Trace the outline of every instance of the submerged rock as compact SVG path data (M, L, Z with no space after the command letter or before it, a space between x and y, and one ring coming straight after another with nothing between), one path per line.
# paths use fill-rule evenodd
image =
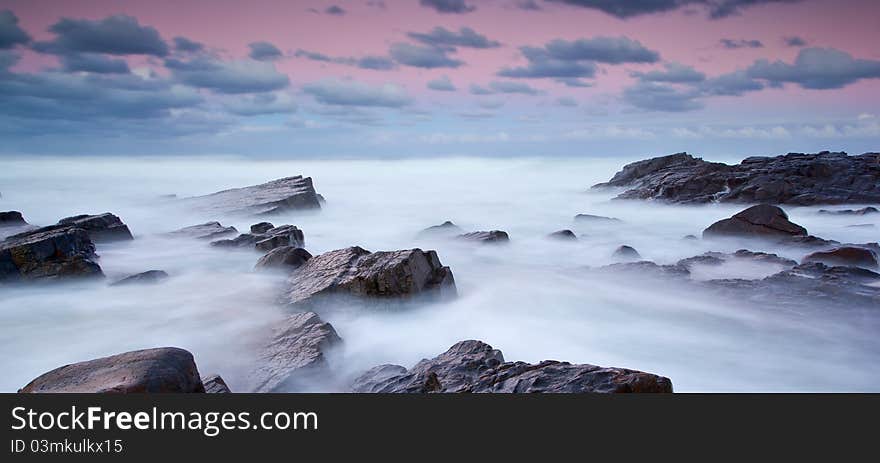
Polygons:
M310 177L294 176L274 180L263 184L220 191L209 195L190 198L184 200L187 204L204 211L224 214L269 215L289 211L316 209L320 209L320 202Z
M460 227L456 225L451 221L446 221L441 224L429 227L421 231L418 236L420 237L439 236L450 236L463 233L463 231Z
M786 213L779 207L766 204L762 204L750 207L736 214L730 218L716 222L704 230L703 238L720 237L737 237L756 238L776 240L807 236L808 234L805 228L790 221Z
M291 246L284 246L273 249L259 259L255 266L255 270L281 269L292 270L298 268L307 262L312 256L309 252L304 249Z
M29 225L24 219L22 213L18 211L6 211L4 212L0 212L0 227L15 227Z
M568 229L564 229L551 233L547 237L551 239L563 241L575 241L578 239L574 232Z
M165 271L159 270L149 270L144 272L132 275L121 279L115 282L111 283L111 286L115 286L137 284L154 284L168 278L169 276Z
M250 226L250 234L262 234L273 228L275 228L273 224L269 222L260 222Z
M593 188L624 187L629 189L619 195L618 199L654 199L677 203L695 203L722 202L787 204L806 205L880 202L880 153L868 153L857 156L849 156L845 153L822 152L815 154L792 153L775 157L753 157L745 159L737 165L710 162L682 153L635 162L627 165L608 182L597 184Z
M753 251L742 249L731 254L716 252L708 252L701 255L679 260L676 265L690 269L692 265L719 265L726 262L733 261L743 261L754 262L778 265L785 267L793 267L797 265L797 261L779 256L776 254Z
M577 221L581 222L602 223L616 223L623 222L617 218L601 216L590 214L578 214L573 218Z
M285 303L292 305L313 304L329 297L351 297L384 300L407 299L419 296L431 298L444 298L455 294L455 283L451 269L442 265L435 251L424 251L418 249L370 252L357 246L328 252L314 257L292 272L284 298Z
M231 391L221 376L214 374L215 375L210 375L201 379L206 393L231 393Z
M432 359L422 360L410 369L395 365L384 365L371 369L356 379L352 387L353 392L372 393L427 393L431 392L450 393L575 393L672 392L672 383L668 378L638 371L619 368L605 368L586 364L576 365L565 362L548 360L535 364L520 362L505 362L501 352L480 341L468 340L457 343L444 353Z
M213 239L232 234L237 232L236 228L231 226L227 227L222 226L218 221L212 221L201 224L185 227L175 231L167 233L166 236L177 237L182 237L206 240Z
M619 246L614 252L613 255L614 258L625 260L640 260L641 256L636 249L630 246L626 245Z
M819 214L832 215L855 215L859 216L871 214L880 213L880 211L875 207L870 206L859 209L830 210L822 209L818 211Z
M204 392L205 390L191 352L178 348L167 347L134 351L64 366L41 375L18 391L22 393L161 393Z
M326 357L327 351L342 342L332 326L320 319L316 313L304 312L292 315L276 326L271 340L260 353L254 370L250 377L253 382L253 392L286 392L308 387L311 382L321 380L327 373L328 364Z
M851 246L842 246L826 251L820 251L814 252L806 256L803 260L804 263L819 262L831 266L850 266L870 268L873 269L878 267L878 258L875 252L866 248Z
M95 246L84 229L70 227L40 230L10 237L0 243L0 280L28 280L85 277L103 277L102 270L96 262Z
M461 240L484 243L505 243L509 241L509 236L505 231L497 230L492 230L490 231L479 231L458 235L457 238Z

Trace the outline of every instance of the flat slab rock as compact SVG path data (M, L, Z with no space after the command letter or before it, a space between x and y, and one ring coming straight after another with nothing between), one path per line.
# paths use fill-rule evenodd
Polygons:
M853 157L841 152L822 152L814 154L792 153L774 157L750 157L735 165L703 161L684 152L636 162L627 165L608 182L597 184L592 188L617 187L628 188L617 199L653 199L686 204L719 202L788 204L799 205L880 203L880 153L867 153Z
M253 392L286 392L306 388L311 381L320 380L321 376L327 373L328 362L326 356L327 351L342 342L332 325L321 320L319 316L312 312L302 312L290 316L274 328L271 340L260 352L256 363L257 367L249 376L253 382L252 388Z
M201 380L192 354L186 350L170 347L134 351L88 361L66 365L41 375L19 390L20 393L181 393L204 392L205 388Z
M150 270L143 272L126 277L112 283L111 286L139 285L144 284L156 284L168 278L169 276L166 271L158 270Z
M607 368L585 364L576 365L565 362L548 360L535 364L520 362L505 362L501 352L480 341L468 340L457 343L444 353L432 359L422 360L410 369L395 365L384 365L373 368L356 379L352 387L352 392L371 393L552 393L619 393L632 392L669 393L673 391L671 382L668 378L638 371L620 368Z
M121 219L114 214L108 212L95 215L84 214L65 218L60 220L57 224L41 227L29 230L7 237L7 239L12 239L45 232L70 229L76 228L84 230L88 235L90 240L95 243L104 243L116 241L123 241L132 240L133 237L127 225L123 223Z
M312 178L299 175L275 180L263 184L225 190L208 195L184 199L185 203L200 210L222 214L263 215L269 215L289 211L299 210L320 209L320 200L314 188Z
M201 224L189 226L165 234L166 236L208 240L222 237L237 233L237 229L231 226L227 227L223 226L217 221L212 221Z
M435 251L423 251L419 249L371 252L359 247L350 247L329 252L313 257L292 272L282 301L292 306L312 304L322 302L329 298L342 296L380 300L400 300L421 296L436 299L455 295L455 283L451 268L442 265Z
M80 228L62 227L16 235L0 242L0 281L33 280L85 277L103 277L102 270L96 261L95 246L86 231Z

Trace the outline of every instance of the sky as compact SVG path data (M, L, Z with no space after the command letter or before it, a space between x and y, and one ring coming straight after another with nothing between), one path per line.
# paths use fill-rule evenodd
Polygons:
M735 157L829 150L856 152L880 151L880 2L873 0L360 0L309 1L151 0L0 0L0 156L62 155L66 156L227 155L280 158L362 158L452 156L650 156L685 151L708 157Z

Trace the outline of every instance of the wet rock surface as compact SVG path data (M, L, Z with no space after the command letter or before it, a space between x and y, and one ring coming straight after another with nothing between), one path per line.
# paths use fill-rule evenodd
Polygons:
M565 241L577 241L577 237L573 231L566 229L560 230L549 234L547 237L554 240Z
M46 232L67 230L76 228L85 231L93 243L104 243L118 241L132 240L133 236L128 228L119 217L111 213L102 213L104 214L92 215L85 214L69 217L62 219L56 224L32 229L7 237L7 239L13 239Z
M209 240L237 233L237 230L233 226L226 227L222 226L218 221L212 221L201 224L185 227L172 232L166 233L166 236L173 237L179 237L196 239Z
M790 221L787 214L779 207L766 204L762 204L747 208L731 217L714 223L704 230L703 238L722 237L743 237L776 240L783 240L795 237L804 237L808 235L805 228Z
M273 249L260 258L255 265L255 270L269 270L274 269L287 270L291 271L304 265L312 256L309 252L304 249L291 246L284 246Z
M39 280L66 278L102 277L103 273L97 262L94 244L85 230L72 227L63 227L34 231L10 237L0 243L0 281Z
M273 249L286 246L301 247L305 247L304 233L294 225L284 225L276 227L266 228L266 226L271 226L271 224L263 223L251 227L251 233L242 234L232 239L223 239L210 242L211 246L225 248L251 248L263 252L267 252ZM254 234L255 226L258 230L262 229L262 232Z
M832 210L822 209L817 212L820 214L830 215L849 216L860 216L872 214L880 213L880 211L875 207L870 206L858 209L852 209Z
M5 211L0 213L0 227L15 227L29 225L24 219L22 213L18 211Z
M186 350L170 347L134 351L64 366L41 375L18 391L22 393L180 393L205 391L192 355Z
M467 233L456 236L458 240L482 243L490 243L495 244L509 242L509 236L505 231L497 230L492 230L490 231L479 231Z
M150 270L143 272L126 277L112 283L111 286L137 285L138 284L156 284L168 278L169 276L165 271L159 270Z
M429 227L421 231L418 236L421 237L428 237L435 236L433 237L452 236L460 234L464 231L451 221L446 221L441 224Z
M214 374L215 375L210 375L201 379L206 393L231 393L231 391L221 376Z
M468 340L457 343L444 353L432 359L422 360L410 369L395 365L382 365L369 370L355 380L352 388L353 392L372 393L482 393L575 393L672 392L672 383L668 378L638 371L619 368L606 368L585 364L578 365L550 360L534 364L522 362L505 362L501 352L480 341Z
M622 222L619 218L608 217L590 214L577 214L574 218L574 220L579 222L604 224L618 223Z
M310 177L305 178L299 175L275 180L263 184L225 190L208 195L184 199L186 204L203 211L221 214L263 215L270 215L290 211L320 209L320 201Z
M813 252L805 257L803 263L818 262L832 266L837 265L863 267L875 270L878 266L878 259L877 255L873 250L861 247L851 246L842 246L830 250Z
M641 256L638 251L634 248L630 246L626 245L621 245L613 252L613 257L620 260L627 260L631 261L636 260L641 260Z
M802 205L880 203L880 153L867 153L852 157L844 153L823 152L814 154L792 153L774 157L750 157L736 165L708 162L685 153L679 153L636 162L627 165L607 182L598 184L593 188L616 187L627 188L618 199L653 199L685 204L715 202L761 203Z

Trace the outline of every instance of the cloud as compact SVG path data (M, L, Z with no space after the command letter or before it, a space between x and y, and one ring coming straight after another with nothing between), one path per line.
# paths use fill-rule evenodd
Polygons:
M123 74L131 72L126 60L109 58L100 54L82 53L78 54L66 55L61 57L61 62L64 70L68 72L88 72L102 74Z
M179 36L173 39L175 49L178 51L188 53L197 53L202 52L205 48L203 44L189 39L185 37Z
M655 111L680 112L700 109L704 106L701 100L713 96L740 96L748 92L763 90L764 84L752 78L744 71L737 71L710 78L690 67L674 63L667 63L664 71L653 71L631 74L638 79L636 84L625 89L623 93L623 100L636 107L647 110Z
M638 16L670 12L688 6L701 6L707 10L710 19L720 19L741 13L743 9L763 4L778 3L795 3L801 0L548 0L553 2L597 10L621 19L627 19Z
M534 0L518 0L515 4L516 8L527 11L538 11L542 10L541 6Z
M327 14L332 15L341 16L346 14L346 10L345 10L337 5L332 5L328 7L323 11Z
M562 78L557 78L556 81L568 87L577 88L588 88L593 86L592 84L584 81L577 78L568 78L564 77Z
M545 77L569 79L594 77L597 69L596 63L614 64L631 63L653 63L660 59L659 53L646 48L639 42L626 37L600 37L570 41L556 39L541 47L521 46L520 51L529 63L525 67L504 68L498 72L498 76L517 78L541 78Z
M676 63L666 63L664 72L658 70L643 72L634 72L630 74L643 82L686 83L703 82L706 78L705 74L696 70L692 67Z
M591 78L595 76L597 69L595 62L589 61L585 62L562 60L549 56L543 48L529 47L522 47L521 51L529 63L524 67L502 68L497 74L502 77L519 78Z
M430 46L441 48L450 48L461 47L481 49L499 47L500 43L497 41L491 40L468 27L462 27L458 33L446 29L442 27L436 27L428 33L418 33L412 32L408 33L409 37L417 41Z
M315 61L351 66L363 69L378 70L390 70L396 67L394 61L388 57L380 56L350 57L333 57L321 53L300 49L294 53L294 56Z
M353 80L327 79L321 81L308 84L302 87L304 92L314 97L318 102L329 105L347 106L378 107L399 108L410 104L411 100L402 87L392 84L387 84L380 86L373 86Z
M786 46L793 47L803 47L807 45L807 41L799 36L788 36L783 38L783 41Z
M623 90L623 100L636 107L647 110L671 112L681 112L700 109L704 106L695 99L700 95L695 89L682 89L654 82L640 82Z
M749 77L766 81L771 85L781 85L787 83L793 83L807 89L830 89L841 88L862 79L880 78L880 61L859 59L855 59L848 53L833 48L807 48L801 50L792 64L779 61L758 60L746 70Z
M574 107L578 106L578 102L573 98L569 97L561 97L556 100L556 102L559 106L568 107Z
M719 42L722 47L729 49L752 48L761 48L765 45L759 40L751 39L752 40L744 39L732 39L722 38Z
M437 91L455 91L456 89L449 77L444 75L439 78L432 80L427 83L427 88Z
M507 94L539 95L542 92L526 84L518 82L502 81L493 81L488 84L488 88L477 85L471 85L470 89L470 93L476 95L488 95L500 93Z
M402 64L415 67L426 68L456 68L464 64L462 61L451 58L447 55L447 50L431 47L426 47L414 45L406 43L395 43L390 48L390 53L393 59Z
M435 10L440 13L461 14L468 13L474 11L476 7L467 4L465 0L420 0L420 4L425 7L433 8Z
M739 96L747 92L762 90L764 85L750 76L744 71L736 71L705 80L698 87L705 95L730 96Z
M149 55L163 57L168 54L168 47L155 28L139 24L136 18L124 15L114 15L101 20L92 20L63 18L49 27L49 31L57 35L53 41L35 43L34 48L38 51L59 54L86 53L102 53L114 55Z
M254 42L249 44L250 51L249 56L252 59L260 61L270 61L279 59L283 57L283 52L274 45L265 41L260 41L258 42Z
M18 26L18 17L9 10L0 11L0 49L8 49L20 44L24 44L30 42L31 38L29 34Z
M224 104L225 109L234 114L242 116L254 116L275 114L294 113L298 108L288 93L262 93L264 94L249 95L238 97Z
M174 78L180 82L195 87L208 89L218 93L234 94L239 93L254 93L274 91L282 89L289 85L289 78L284 74L277 71L272 63L252 60L228 61L222 61L204 58L199 58L188 61L169 59L165 60L165 66L171 71Z

